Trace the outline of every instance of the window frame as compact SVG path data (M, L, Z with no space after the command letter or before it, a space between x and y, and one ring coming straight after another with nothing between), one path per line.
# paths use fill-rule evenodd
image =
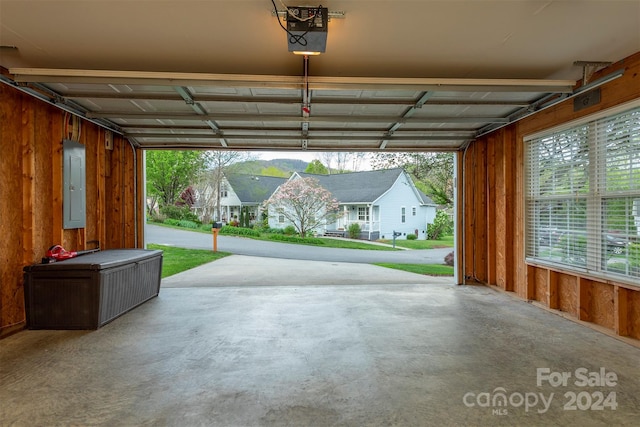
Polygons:
M357 209L357 217L358 221L363 221L368 222L369 220L369 208L365 206L364 207L360 206Z
M639 168L640 148L635 142L640 132L635 119L640 113L640 100L636 100L524 137L525 168L524 173L525 231L525 259L527 263L558 266L565 270L587 273L593 276L640 286L640 273L637 266L636 254L631 254L632 242L640 245L640 224L630 218L640 207L640 185L634 185ZM543 156L539 154L543 147L532 145L558 141L578 143L583 164L573 156L567 162L557 161L558 167L565 167L565 174L573 176L580 172L585 174L587 180L570 191L546 187L547 182L562 187L568 177L548 179L541 185L541 172L549 170L540 166ZM627 241L624 272L609 267L610 255L609 238L614 231L610 225L617 222L625 224L625 230L619 237ZM554 231L561 236L560 252L566 255L574 249L579 256L553 260L554 245L547 255L541 248L542 236L549 240ZM568 227L564 230L553 227L553 208L566 213ZM617 178L627 166L620 168L617 162L628 157L629 178ZM614 147L626 144L626 138L631 139L629 154L619 154ZM621 117L627 114L633 115L633 119L628 126ZM626 190L607 189L610 181L611 187L628 185ZM618 212L608 207L612 205L618 206ZM544 224L545 214L549 216L549 222ZM584 219L577 213L584 209ZM552 164L557 159L549 157ZM613 131L623 134L618 136ZM619 208L622 203L625 207Z

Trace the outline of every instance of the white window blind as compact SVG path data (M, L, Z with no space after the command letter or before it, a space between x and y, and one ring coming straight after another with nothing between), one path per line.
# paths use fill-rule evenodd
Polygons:
M563 265L569 269L586 270L603 276L622 275L637 283L640 276L640 108L636 107L629 110L583 122L567 128L531 138L527 141L526 206L527 235L526 254L529 259Z

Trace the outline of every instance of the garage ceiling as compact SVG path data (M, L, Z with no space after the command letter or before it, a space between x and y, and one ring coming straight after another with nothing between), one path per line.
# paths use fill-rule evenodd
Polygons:
M31 92L125 135L142 148L207 148L236 150L407 151L458 150L477 136L545 107L550 103L575 94L574 87L585 71L575 61L613 62L640 51L640 1L400 1L323 1L334 17L329 22L326 53L306 59L287 52L287 34L280 28L270 0L209 1L48 1L0 0L0 66L5 68L2 81ZM300 1L286 3L291 6L319 4Z

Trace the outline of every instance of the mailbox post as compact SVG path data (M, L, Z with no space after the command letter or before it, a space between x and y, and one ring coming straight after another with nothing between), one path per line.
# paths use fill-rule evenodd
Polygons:
M212 226L213 240L213 251L217 253L217 239L219 231L219 230L222 226L222 224L218 222L214 222Z
M402 233L400 232L393 231L393 248L395 248L395 245L396 237L398 237L402 235Z

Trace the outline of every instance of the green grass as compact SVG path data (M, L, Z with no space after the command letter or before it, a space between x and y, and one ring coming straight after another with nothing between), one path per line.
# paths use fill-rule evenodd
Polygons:
M405 248L414 249L425 249L448 248L448 247L453 248L454 244L454 240L453 236L445 236L438 240L396 240L396 246ZM382 243L392 244L394 242L388 238L384 240L378 240Z
M326 238L315 239L311 238L306 243L304 239L297 238L285 243L301 244L319 246L334 248L387 251L400 250L392 248L378 245L369 244L365 241L349 241L340 239ZM453 236L446 236L438 240L396 240L396 246L411 249L421 249L454 248ZM170 225L161 223L151 222L150 224L171 228L207 234L212 234L211 230L193 229ZM241 237L269 241L277 241L277 238L282 235L277 234L261 233L260 236L239 236ZM392 240L382 239L377 242L392 245ZM271 239L272 235L276 239ZM316 240L321 240L321 244Z
M452 266L436 264L405 264L383 263L375 263L375 265L410 272L424 275L437 276L454 276L454 270Z
M163 251L162 272L162 279L181 272L221 258L232 254L225 252L215 252L207 250L193 249L189 249L153 244L146 246L150 249L158 249Z
M307 242L305 239L296 238L283 243L301 244L334 248L355 249L366 250L393 251L398 249L377 245L370 244L365 241L350 241L338 239L326 238L309 238ZM280 234L261 233L260 236L243 235L238 237L277 242ZM212 235L212 231L206 231L199 229L191 229L159 223L152 222L150 224L187 231L195 232L199 232ZM272 240L271 235L276 238ZM224 235L229 237L228 233ZM229 236L233 237L237 236Z
M391 247L370 244L365 241L360 242L358 241L353 241L330 238L322 238L322 240L326 242L324 246L334 248L355 249L368 250L391 251L397 251L401 249L395 249Z

